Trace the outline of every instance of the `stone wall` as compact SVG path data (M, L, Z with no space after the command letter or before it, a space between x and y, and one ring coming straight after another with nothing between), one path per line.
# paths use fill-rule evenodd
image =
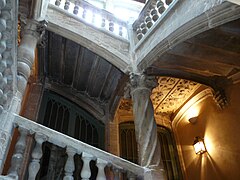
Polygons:
M199 109L197 122L195 124L189 123L187 119L189 118L188 113L181 119L174 129L178 142L178 149L180 153L182 167L185 171L185 178L189 180L199 180L236 179L240 179L240 173L239 169L240 163L240 145L237 140L240 136L240 130L239 132L240 125L239 121L240 113L240 108L239 104L240 100L240 96L239 92L240 88L240 84L235 84L226 88L226 93L229 100L229 104L226 108L222 110L217 106L212 97L208 97L196 105ZM200 136L204 138L207 150L207 153L200 155L196 155L193 148L193 142L195 136Z

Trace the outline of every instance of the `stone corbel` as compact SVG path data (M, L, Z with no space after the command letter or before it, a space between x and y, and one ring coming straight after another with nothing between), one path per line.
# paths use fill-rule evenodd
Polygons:
M214 92L213 91L214 99L215 101L220 108L223 109L229 104L228 101L225 91L226 86L229 84L229 80L223 77L220 77L216 76L211 79L211 87L213 88Z
M48 24L49 23L45 20L44 20L40 22L39 21L39 25L37 30L40 35L38 42L38 47L43 48L45 48L47 43L47 38L45 32L46 28Z

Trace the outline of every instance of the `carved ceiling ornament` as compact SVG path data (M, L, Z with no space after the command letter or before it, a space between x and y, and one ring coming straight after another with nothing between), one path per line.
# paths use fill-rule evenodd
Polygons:
M159 77L158 82L159 83L158 87L157 87L153 89L151 97L156 115L166 113L170 114L173 113L184 104L187 99L201 86L201 84L191 81L183 79L174 78L168 77Z
M172 114L173 113L183 105L186 101L201 85L201 84L191 81L183 79L174 78L168 77L158 77L158 86L153 89L152 92L151 98L155 112L155 115ZM119 106L119 110L121 111L125 111L129 113L132 112L132 103L131 99L122 99Z

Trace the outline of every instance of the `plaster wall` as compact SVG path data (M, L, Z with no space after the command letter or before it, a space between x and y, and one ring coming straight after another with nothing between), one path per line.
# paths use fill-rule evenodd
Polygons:
M198 118L197 122L194 124L189 123L186 115L175 128L175 135L177 140L178 148L182 162L182 166L185 172L185 178L189 180L234 180L240 179L240 173L239 169L240 163L240 145L239 141L240 135L240 95L240 84L235 84L226 88L226 93L229 100L229 105L225 109L221 110L214 101L212 97L208 97L197 105L199 109ZM207 153L200 155L196 155L192 146L195 136L200 136L204 138L207 150Z

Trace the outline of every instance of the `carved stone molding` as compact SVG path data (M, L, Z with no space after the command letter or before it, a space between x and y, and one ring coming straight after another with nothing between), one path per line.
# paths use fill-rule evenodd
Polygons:
M15 87L16 79L15 73L16 69L15 65L16 59L16 49L17 43L16 45L17 37L14 35L17 34L17 15L15 10L17 5L17 1L6 0L2 1L1 0L0 7L1 14L0 21L0 114L2 113L3 109L7 110L11 102L14 93L16 89Z

